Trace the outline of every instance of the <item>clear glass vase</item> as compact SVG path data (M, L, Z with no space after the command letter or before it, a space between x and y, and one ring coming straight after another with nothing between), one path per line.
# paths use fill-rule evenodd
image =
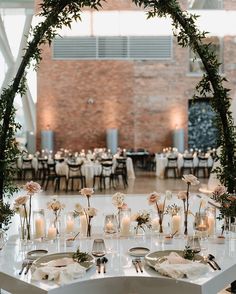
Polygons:
M145 228L141 225L137 225L134 229L134 234L137 236L144 236L145 234Z

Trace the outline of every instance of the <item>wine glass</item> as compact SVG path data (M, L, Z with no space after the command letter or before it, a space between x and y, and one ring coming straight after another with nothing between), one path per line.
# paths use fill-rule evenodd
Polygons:
M93 242L92 248L92 252L91 252L93 256L97 257L101 257L105 255L106 254L106 250L105 243L103 239L95 239Z

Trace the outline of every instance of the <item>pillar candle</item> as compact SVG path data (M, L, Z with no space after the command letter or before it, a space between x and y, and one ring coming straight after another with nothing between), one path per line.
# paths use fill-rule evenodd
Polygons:
M44 237L45 225L44 219L42 218L37 218L35 221L35 238L40 238Z
M210 236L214 235L215 231L215 220L214 216L208 216L208 227L209 225L208 230L208 235Z
M48 229L48 231L47 235L48 239L53 240L55 239L57 235L57 231L55 227L54 226L50 226Z
M124 216L121 221L121 226L120 235L123 236L129 236L130 234L130 226L131 220L129 216Z
M152 230L157 231L159 230L159 218L157 217L153 219L152 220Z
M172 217L171 232L173 234L177 231L179 233L180 233L181 223L181 216L179 215L173 215Z
M74 230L74 224L75 226L74 220L70 217L68 217L66 224L66 232L69 233L73 232Z
M85 215L81 215L80 218L80 233L82 236L86 236L87 234L87 220Z

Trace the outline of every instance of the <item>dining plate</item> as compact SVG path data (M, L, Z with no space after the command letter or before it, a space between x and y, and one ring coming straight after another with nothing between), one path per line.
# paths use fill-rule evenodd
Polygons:
M75 252L66 252L62 253L48 254L46 255L41 257L34 261L32 265L34 267L32 268L42 267L46 265L47 263L58 260L61 260L60 265L60 267L63 267L68 265L68 261L70 258L71 260L74 253ZM95 261L94 257L89 254L88 255L88 260L84 262L83 262L78 263L85 268L87 270L91 268L95 263Z
M39 250L34 250L27 252L27 258L31 260L35 260L41 257L46 255L48 252L47 250L41 249L37 249Z
M131 256L138 257L143 257L149 253L151 251L148 248L144 247L133 247L129 249L128 252Z
M174 252L178 254L182 257L183 257L183 251L181 250L166 250L162 251L158 251L152 252L146 255L145 258L144 257L146 263L151 267L155 269L155 266L157 262L161 262L165 260L164 257L169 255L172 252ZM194 261L198 261L199 262L203 261L203 257L197 254L195 254Z

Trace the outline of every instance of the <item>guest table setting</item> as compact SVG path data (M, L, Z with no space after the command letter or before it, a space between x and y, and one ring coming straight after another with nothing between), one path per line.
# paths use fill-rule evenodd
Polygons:
M79 293L91 293L95 291L100 294L117 293L174 293L212 294L217 293L235 280L236 262L236 233L231 230L236 224L226 224L222 214L229 217L227 208L218 205L223 200L231 205L234 199L223 186L218 186L210 197L203 194L196 195L191 193L191 186L200 184L197 178L192 175L184 175L183 180L186 184L186 191L159 193L155 191L145 195L126 195L117 191L114 195L94 195L93 188L83 188L78 196L54 196L49 198L45 195L41 195L41 186L34 182L28 182L23 188L24 196L15 196L13 207L18 214L14 218L6 239L6 233L0 232L1 247L0 254L0 288L14 294L33 293L66 293L70 294Z

